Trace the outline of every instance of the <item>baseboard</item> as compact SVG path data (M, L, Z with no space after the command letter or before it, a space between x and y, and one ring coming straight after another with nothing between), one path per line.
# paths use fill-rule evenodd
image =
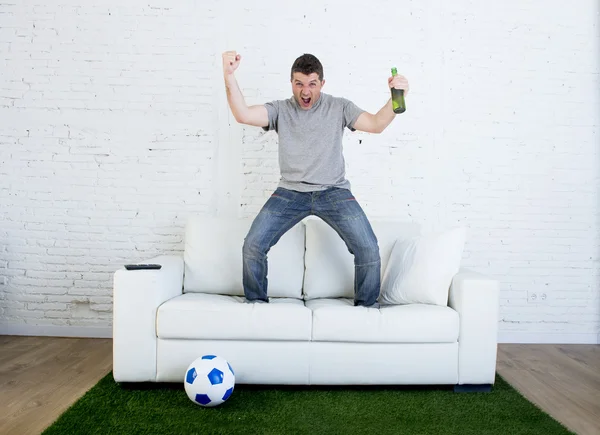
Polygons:
M600 344L600 334L594 333L554 333L532 332L508 331L500 331L498 335L498 343L505 343L532 344Z
M91 338L112 338L112 327L89 327L67 326L50 326L36 325L14 324L0 324L0 335L36 336L72 337Z

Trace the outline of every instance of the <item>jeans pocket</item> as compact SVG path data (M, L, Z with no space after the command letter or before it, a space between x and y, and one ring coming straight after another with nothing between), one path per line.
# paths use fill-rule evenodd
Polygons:
M344 218L349 220L360 219L363 215L363 211L356 200L354 198L337 201L335 204L335 207L340 216Z
M363 214L362 208L361 208L356 199L350 190L338 188L331 193L328 198L331 209L337 213L338 213L339 217L346 219L355 219L360 218Z
M288 207L292 204L293 200L289 198L285 191L282 191L278 188L271 196L267 201L264 206L263 211L269 214L280 216L284 214Z

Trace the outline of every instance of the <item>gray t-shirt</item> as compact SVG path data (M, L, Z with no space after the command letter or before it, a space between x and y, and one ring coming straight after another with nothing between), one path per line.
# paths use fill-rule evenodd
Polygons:
M346 99L321 93L320 97L310 110L301 109L294 97L286 100L277 100L265 103L268 113L269 123L268 127L263 127L265 131L274 130L279 134L279 162L281 177L279 187L304 192L324 190L330 187L338 187L350 189L350 183L345 177L345 164L342 143L343 132L346 127L353 131L355 121L364 110L358 107L352 102Z

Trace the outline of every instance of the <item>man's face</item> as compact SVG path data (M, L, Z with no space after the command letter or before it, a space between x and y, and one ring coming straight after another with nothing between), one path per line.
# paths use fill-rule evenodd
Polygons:
M320 81L317 73L312 73L309 75L297 72L293 72L292 85L293 94L300 107L305 110L309 110L317 101L320 97L321 90L326 80Z

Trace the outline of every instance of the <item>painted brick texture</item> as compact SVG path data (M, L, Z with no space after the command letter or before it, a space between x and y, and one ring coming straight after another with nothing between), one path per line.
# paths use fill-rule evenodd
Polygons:
M236 75L248 105L291 96L289 77L292 61L305 51L317 55L324 64L326 84L322 91L350 99L375 114L388 100L387 78L393 65L411 81L406 110L380 135L346 131L344 142L347 174L355 194L370 218L395 218L418 221L429 231L461 224L469 226L464 265L501 280L501 337L508 341L598 342L600 323L600 79L599 4L592 0L574 2L566 10L560 2L535 0L488 3L471 1L373 1L365 10L364 1L308 1L293 6L278 1L155 1L101 2L54 0L47 2L0 0L0 325L110 327L113 272L124 263L144 260L162 252L182 253L185 219L197 213L254 216L279 182L276 133L237 124L227 108L219 56L223 50L236 50L244 56Z

